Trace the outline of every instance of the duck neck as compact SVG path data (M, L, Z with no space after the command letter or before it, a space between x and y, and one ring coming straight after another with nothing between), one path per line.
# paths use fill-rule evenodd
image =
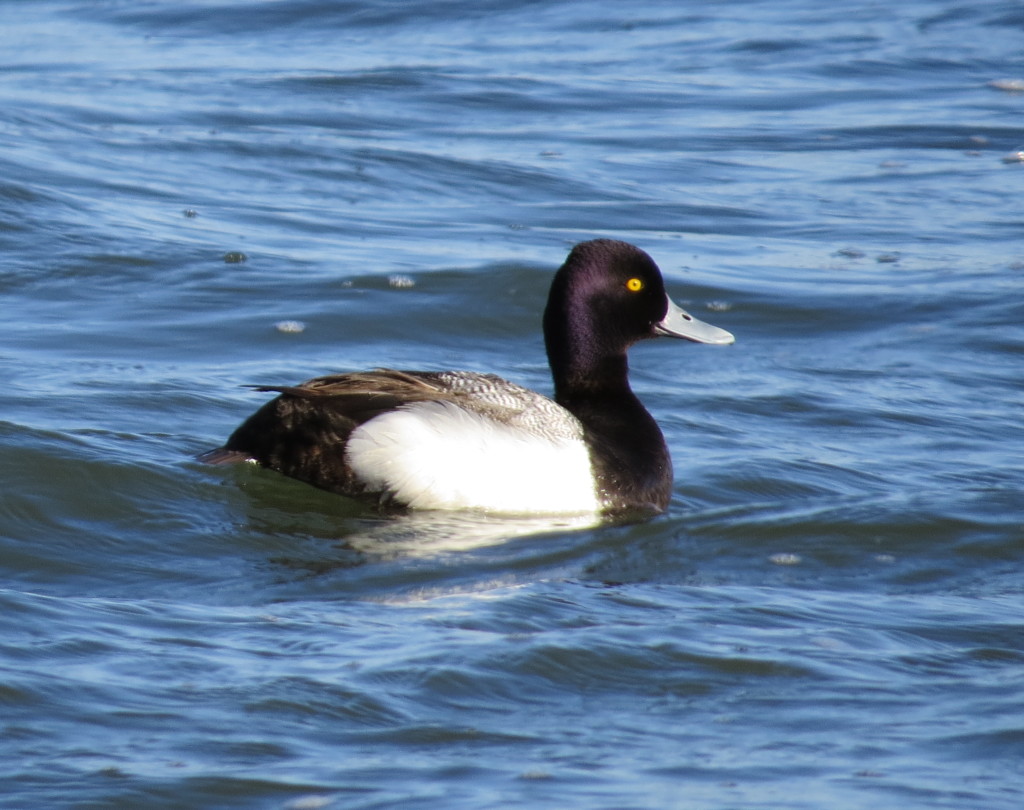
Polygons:
M583 425L599 491L607 509L614 510L641 505L659 512L666 507L671 494L672 470L671 458L659 426L630 388L628 381L628 364L625 355L602 356L587 364L580 363L581 355L569 353L574 361L550 357L555 385L555 400L573 414Z
M550 358L554 386L555 400L572 411L571 404L582 400L606 398L635 399L628 382L628 362L625 355L588 358L588 362L579 362L584 359L577 355L573 360L560 361Z
M623 444L628 436L630 445L635 442L663 444L662 434L656 423L630 388L628 380L628 364L625 355L600 357L588 365L572 364L562 368L552 361L556 402L564 407L580 420L589 431L611 444Z
M594 324L592 314L586 306L573 306L564 294L556 295L553 287L552 296L544 315L544 334L547 355L553 378L556 401L572 410L570 403L581 397L593 396L602 392L631 395L628 382L628 364L625 345L616 351L608 349L609 336ZM556 286L562 278L556 278Z

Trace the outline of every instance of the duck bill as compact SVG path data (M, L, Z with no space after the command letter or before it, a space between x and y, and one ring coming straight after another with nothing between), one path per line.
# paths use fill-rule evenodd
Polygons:
M735 340L734 336L729 332L695 318L668 298L668 309L664 318L654 326L654 334L684 339L700 343L716 345L725 345L732 344Z

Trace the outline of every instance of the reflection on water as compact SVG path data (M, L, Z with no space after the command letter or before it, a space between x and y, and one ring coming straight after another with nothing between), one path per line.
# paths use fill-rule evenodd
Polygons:
M547 516L510 517L468 512L414 512L384 519L345 535L345 544L360 552L377 557L408 556L428 556L445 552L464 551L529 536L547 533L572 531L597 527L603 523L599 516L589 515L551 517Z

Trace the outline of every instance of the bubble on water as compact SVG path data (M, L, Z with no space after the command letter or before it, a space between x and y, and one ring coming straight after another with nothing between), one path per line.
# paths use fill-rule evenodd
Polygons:
M1003 78L989 81L987 86L1001 91L1015 93L1024 93L1024 78Z
M283 333L291 334L295 334L303 332L307 326L303 322L296 320L285 320L278 322L274 325L276 330Z
M388 283L391 288L401 289L410 288L416 285L413 278L406 275L396 274L388 277Z
M803 561L799 554L791 553L777 553L769 556L769 561L775 565L786 566L791 566L800 564Z
M310 795L308 796L297 798L286 804L285 807L289 810L320 810L331 804L333 800L329 797L325 796Z

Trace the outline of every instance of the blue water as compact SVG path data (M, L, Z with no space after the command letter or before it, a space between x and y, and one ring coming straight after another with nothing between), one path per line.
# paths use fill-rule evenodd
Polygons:
M1016 810L1024 805L1024 295L1024 164L1024 10L1018 2L634 2L219 2L10 0L0 3L0 481L0 806L16 808L691 808ZM661 341L632 353L633 385L664 428L677 468L669 512L642 525L602 526L428 514L384 521L355 504L261 470L205 468L193 456L216 445L267 396L243 387L373 366L486 370L549 391L538 321L552 273L575 241L600 236L630 240L653 254L679 302L738 337L728 349Z

